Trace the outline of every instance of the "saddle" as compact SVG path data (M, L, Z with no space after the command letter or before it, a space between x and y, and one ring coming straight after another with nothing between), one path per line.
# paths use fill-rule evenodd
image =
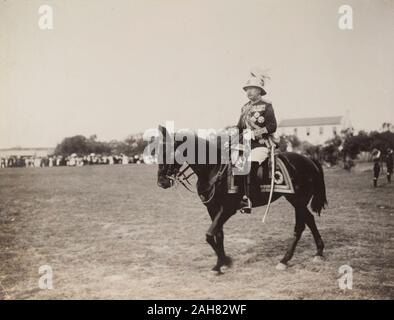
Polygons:
M274 159L274 164L275 166L274 171L274 187L273 192L278 193L295 194L293 182L290 177L295 175L290 175L289 171L291 172L294 170L285 156L279 152L275 152ZM272 168L271 157L268 157L259 167L257 171L257 181L259 182L260 192L264 193L268 192L269 193L271 189L271 182ZM228 193L239 193L239 186L244 182L244 176L234 175L234 164L228 165L227 180Z
M243 190L239 187L245 183L245 176L241 175L234 175L234 164L230 162L230 163L220 165L217 172L212 177L209 181L203 182L199 180L197 183L197 192L203 204L208 205L212 199L217 189L219 189L225 193L236 194ZM274 193L291 194L295 193L292 179L291 178L294 174L295 170L284 154L278 153L276 152L274 156L275 167L274 178ZM257 181L259 181L259 191L263 194L268 194L271 189L271 184L272 164L269 156L259 167L257 171Z

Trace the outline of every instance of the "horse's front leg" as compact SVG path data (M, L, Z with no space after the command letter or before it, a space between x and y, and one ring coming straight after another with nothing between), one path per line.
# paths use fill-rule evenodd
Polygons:
M217 264L214 269L220 269L222 266L230 268L232 265L232 261L231 257L226 255L225 253L224 246L224 235L223 228L221 228L217 233L215 236L216 244L217 244L218 256Z
M226 256L224 248L224 238L223 227L224 223L228 220L231 215L225 213L222 206L216 210L209 210L210 215L212 219L212 222L206 234L206 240L211 246L215 252L217 256L217 261L216 265L211 270L215 272L221 273L221 267L226 266L231 267L232 261L230 257Z
M216 226L218 222L219 216L221 214L222 210L221 208L209 207L208 206L208 211L211 218L212 222L207 232L206 233L206 239L207 243L211 246L218 258L219 259L220 254L216 241L214 231ZM220 271L220 267L219 270L218 270L217 265L212 268L212 271L216 271Z

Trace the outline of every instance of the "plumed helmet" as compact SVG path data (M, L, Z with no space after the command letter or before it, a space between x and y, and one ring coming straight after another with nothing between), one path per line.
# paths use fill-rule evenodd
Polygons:
M261 94L262 96L267 94L266 90L265 89L265 80L270 78L266 75L265 76L265 72L259 71L251 71L250 74L250 76L243 88L245 91L250 87L256 87L260 89L262 93Z

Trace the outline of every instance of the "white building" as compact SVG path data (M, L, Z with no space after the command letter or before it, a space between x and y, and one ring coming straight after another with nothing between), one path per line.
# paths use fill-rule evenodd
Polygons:
M340 134L342 130L352 128L350 121L348 116L333 116L331 117L300 118L296 119L284 119L279 123L277 131L279 135L295 135L302 141L307 141L315 145L321 144L322 145L328 140L333 138L336 134Z
M14 148L0 149L0 157L9 157L13 156L26 157L46 157L54 153L54 148L25 148L18 147Z

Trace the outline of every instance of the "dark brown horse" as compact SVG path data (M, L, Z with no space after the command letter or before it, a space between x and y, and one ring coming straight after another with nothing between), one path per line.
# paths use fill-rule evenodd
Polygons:
M284 256L277 266L277 269L286 269L287 263L293 256L296 246L306 226L311 230L317 249L315 260L323 259L324 244L315 222L314 217L308 208L309 203L313 211L319 214L327 203L323 170L319 162L296 153L287 152L277 155L285 162L295 189L295 194L285 194L273 193L272 202L283 196L295 209L295 224L294 233L289 246ZM198 178L197 187L198 192L211 217L212 222L206 234L206 241L210 244L217 256L217 262L212 270L221 274L221 267L225 266L230 267L233 259L226 255L224 248L224 239L223 226L228 219L237 212L240 207L241 200L243 193L242 186L238 193L234 194L228 193L226 180L227 172L225 168L228 164L219 163L215 164L200 164L196 162L189 165ZM167 163L164 156L164 162L159 164L157 185L165 189L171 187L183 163ZM253 200L253 206L257 207L267 204L268 198L268 193L259 193ZM164 137L169 135L166 129L160 125L159 129ZM174 146L175 152L181 143L175 142ZM162 150L165 154L165 143Z

